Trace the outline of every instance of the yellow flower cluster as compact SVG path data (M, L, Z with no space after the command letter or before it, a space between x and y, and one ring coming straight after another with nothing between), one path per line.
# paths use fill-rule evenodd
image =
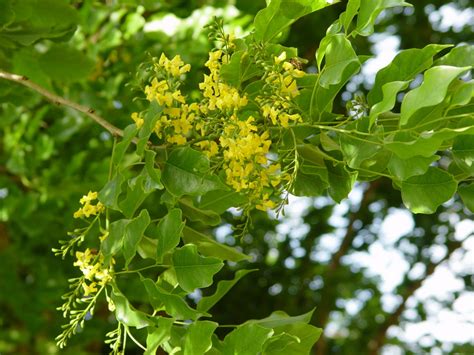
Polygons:
M145 87L145 94L150 102L156 100L159 105L163 107L163 113L155 124L154 131L159 138L163 138L168 142L172 144L182 145L186 144L188 135L193 127L193 122L197 113L199 112L199 107L196 103L188 105L185 98L175 84L174 78L188 72L191 68L189 64L184 64L179 55L170 60L163 53L155 67L162 78L160 81L157 77L152 79L151 84ZM132 118L139 128L143 124L138 116L132 113Z
M299 113L291 113L293 110L291 100L295 97L299 95L296 79L305 76L304 72L298 69L292 64L286 61L286 52L282 52L279 56L274 58L274 62L278 70L270 73L266 79L266 83L272 88L273 94L269 97L257 97L256 101L260 103L263 117L271 120L273 125L280 125L285 128L289 127L289 122L301 122L302 119Z
M73 214L74 218L79 218L85 216L85 217L89 217L92 215L96 215L104 211L105 210L105 206L100 202L99 202L95 205L94 206L91 202L97 199L97 192L92 192L90 190L88 194L83 196L80 200L80 204L84 206L80 208Z
M217 109L221 111L230 111L232 112L247 105L248 101L246 96L241 96L237 89L228 85L220 80L219 74L223 60L226 58L223 54L222 50L218 50L210 53L209 58L205 65L210 71L210 75L204 75L204 81L198 85L204 97L208 99L207 106L208 110L213 111Z
M84 297L94 293L98 291L97 287L102 286L109 282L112 278L112 268L107 268L103 266L104 258L102 254L98 254L94 253L91 249L87 248L84 252L76 251L76 257L77 261L73 265L78 267L81 271L86 279L89 283L83 281L82 285L84 292Z
M209 58L205 65L210 71L199 85L203 99L197 103L188 103L179 89L180 84L180 76L190 70L190 66L185 64L178 55L170 60L163 53L155 67L157 74L145 88L146 97L150 102L155 101L162 107L163 111L154 127L156 135L165 142L176 145L194 144L210 158L218 157L225 174L227 184L237 191L245 193L253 205L262 210L275 208L277 204L271 199L278 199L282 189L282 180L286 179L287 174L282 172L279 164L268 159L272 142L269 133L256 122L263 119L265 125L287 127L291 124L303 121L292 101L299 93L296 80L305 74L286 60L286 52L275 58L272 68L265 77L266 91L254 99L261 111L259 117L255 114L243 120L239 117L248 104L248 98L237 89L223 81L220 72L223 64L227 63L229 57L221 50L216 50L209 53ZM138 127L144 124L139 114L133 113L132 118Z
M255 124L255 119L251 116L245 121L241 121L233 114L225 127L223 136L219 139L223 152L224 161L223 165L226 175L226 181L236 192L245 191L248 193L250 201L255 205L257 209L264 210L275 208L276 204L270 199L272 188L278 186L281 180L281 176L279 172L280 168L279 164L269 164L267 156L271 145L268 132L258 133L258 128Z

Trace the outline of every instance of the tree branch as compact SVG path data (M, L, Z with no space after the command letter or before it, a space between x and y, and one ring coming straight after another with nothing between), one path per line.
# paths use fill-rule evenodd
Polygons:
M434 273L437 267L444 262L449 259L453 252L461 247L462 242L457 241L448 242L448 250L446 254L442 259L435 263L428 263L424 277L420 279L409 282L405 291L402 295L402 301L395 311L388 316L385 321L378 330L376 335L372 341L368 343L368 350L370 355L375 355L379 354L381 348L384 344L386 339L386 333L389 327L398 323L400 317L405 309L406 303L409 298L420 288L425 280ZM409 277L405 276L405 282Z
M357 232L354 228L355 221L360 218L363 213L367 210L369 204L374 200L376 191L380 183L380 179L370 183L369 187L364 191L362 199L357 210L350 213L348 226L344 237L338 250L333 255L329 263L322 276L324 282L324 286L321 293L321 302L316 310L315 314L316 324L323 328L327 325L330 313L335 307L337 296L337 281L339 277L338 270L341 264L342 257L348 253L351 248L353 241L357 234ZM326 355L327 348L326 340L323 334L316 344L316 354Z
M118 136L123 137L123 131L110 123L106 120L100 116L96 114L94 109L81 105L59 96L49 91L37 84L28 79L26 76L22 76L6 72L0 70L0 78L1 78L15 82L27 87L35 91L54 103L59 106L63 105L74 109L85 114L108 131L114 136ZM136 143L136 140L133 142Z

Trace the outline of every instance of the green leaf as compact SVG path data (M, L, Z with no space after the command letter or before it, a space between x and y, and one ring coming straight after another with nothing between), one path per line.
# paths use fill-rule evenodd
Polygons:
M255 29L254 38L258 41L268 42L270 41L299 18L310 13L318 10L330 5L333 3L325 0L272 0L265 9L259 11L255 17L254 24Z
M212 348L212 342L211 338L214 332L218 325L219 324L214 322L208 321L196 321L189 326L186 333L184 340L184 355L201 355L205 353Z
M305 111L309 111L309 116L313 122L320 121L324 113L332 110L334 99L347 82L351 78L360 70L360 57L358 61L350 61L340 77L340 81L337 85L332 85L327 88L322 87L316 79L316 76L312 90L302 90L300 95L296 98L301 100L305 97L308 102L310 108L306 108L307 105L304 101L299 104L304 106L301 108Z
M403 126L409 126L417 122L410 122L410 117L418 110L439 104L444 101L449 85L464 72L468 71L470 67L462 67L462 68L447 66L437 66L426 71L423 83L418 87L412 90L406 94L402 102L401 108L400 125ZM436 87L436 91L432 89Z
M223 260L229 260L234 262L238 262L244 260L249 260L250 257L240 252L234 248L218 242L202 233L199 232L185 225L183 232L183 240L187 243L193 244L197 246L199 252L206 256L211 256L219 258Z
M161 170L155 168L155 157L156 153L152 151L148 150L145 150L145 167L148 174L148 175L158 187L159 189L163 189L163 186L161 182Z
M472 184L461 186L459 187L458 192L463 202L466 206L471 212L474 212L474 183L470 183Z
M280 355L293 354L309 354L314 345L322 334L322 329L308 324L300 323L295 323L275 328L275 335L264 344L264 349L263 354L271 355L276 354L274 355L282 354Z
M417 74L425 70L431 66L433 62L433 56L444 49L450 47L450 45L443 45L431 44L421 49L416 48L404 50L397 54L390 64L377 73L374 85L367 97L369 105L372 106L376 103L383 100L383 94L382 87L387 83L397 81L409 81L415 78Z
M374 24L377 18L381 11L388 8L399 6L412 6L412 5L402 0L363 0L360 4L359 13L357 19L357 25L355 31L358 35L367 36L371 35L374 31Z
M325 168L320 166L314 165L310 163L303 162L300 166L300 169L297 174L293 184L293 189L291 193L297 196L320 196L326 190L329 185L327 181L327 172Z
M348 34L349 29L352 22L354 18L358 12L360 5L360 0L349 0L346 6L346 11L341 14L339 19L341 24L343 25L345 33Z
M141 128L139 129L138 138L137 150L136 151L139 156L142 156L147 145L150 137L153 132L155 125L157 121L161 116L162 108L157 101L153 100L150 104L149 108L144 117L144 122Z
M179 201L179 205L182 210L184 215L192 221L197 221L201 222L206 225L211 226L215 226L221 224L221 219L219 215L213 211L209 210L205 210L195 207L193 201L187 198L181 198Z
M125 228L125 233L123 239L123 253L126 261L125 266L127 267L135 255L137 251L137 247L144 233L150 222L150 218L147 210L142 210L139 216L129 221Z
M179 209L171 209L168 213L164 218L159 221L157 228L157 247L156 252L157 258L157 262L160 263L163 261L163 256L168 252L176 247L179 243L185 223L182 220L182 211Z
M345 134L343 133L339 134L341 150L344 156L344 160L346 161L348 166L354 169L359 168L363 162L377 154L381 149L382 145L375 131L372 136L360 136L355 132L352 134Z
M306 313L298 316L290 316L282 311L275 311L269 316L265 318L257 320L249 320L243 324L257 324L264 327L269 328L274 328L293 324L298 323L302 323L306 324L310 322L314 311L314 309Z
M267 339L273 335L273 330L261 326L256 324L248 323L238 327L225 337L223 347L223 355L253 355L261 353L263 345Z
M136 211L141 205L145 199L151 192L148 188L146 192L145 189L146 175L142 174L128 180L128 186L126 198L119 203L119 206L124 215L128 218L132 218Z
M107 182L105 186L99 191L98 196L99 200L107 207L115 210L120 211L118 204L118 199L122 191L122 185L124 181L124 178L119 172L115 177Z
M123 137L121 141L116 145L112 154L112 164L116 170L123 158L127 149L136 135L138 131L137 127L133 123L125 128Z
M155 355L158 347L170 338L171 330L172 324L173 326L174 319L172 318L159 317L157 321L157 327L151 327L151 326L147 328L148 333L146 341L146 350L143 355Z
M49 39L57 41L69 39L75 31L79 18L76 10L65 1L51 0L43 0L39 1L14 1L10 2L12 11L16 17L11 18L2 6L2 12L5 12L5 20L8 25L5 30L0 25L0 37L10 40L22 45L28 46L41 39Z
M176 149L171 153L165 165L162 175L162 182L169 191L176 196L189 195L195 196L204 194L209 191L221 189L229 189L221 182L218 177L210 174L210 164L208 158L203 154L188 147Z
M460 163L467 168L467 170L474 174L474 135L460 135L454 138L452 149L452 153L455 160Z
M411 177L416 175L420 175L425 174L431 164L439 159L439 156L435 155L429 157L415 156L407 159L403 159L394 154L393 153L388 164L388 169L390 173L399 180L402 181L406 180Z
M352 172L348 171L346 167L342 164L338 164L334 165L331 162L327 162L326 164L328 171L328 179L330 186L328 191L330 196L337 202L341 202L345 198L346 198L352 189L355 182L357 178L357 171Z
M439 206L450 199L456 191L457 185L452 175L438 168L430 167L425 174L412 177L401 183L402 198L405 205L414 213L422 213L427 214L434 213Z
M448 53L439 59L435 61L435 65L443 65L463 67L469 66L473 66L474 60L474 45L470 44L462 44L455 47Z
M242 205L246 202L246 197L242 194L239 193L232 190L214 190L216 191L211 191L203 195L201 198L198 207L204 210L210 210L215 212L219 215L223 213L228 209L232 207L238 207Z
M192 292L197 288L202 288L210 286L213 282L213 277L223 266L223 262L219 259L212 257L204 257L199 255L197 249L196 245L188 244L176 250L173 255L173 265L179 284L184 291Z
M62 82L73 82L86 81L94 68L94 62L86 55L75 48L62 44L53 46L44 54L39 59L39 64L42 69L51 79Z
M222 280L217 284L217 288L214 294L204 297L200 299L197 305L197 310L199 311L206 312L210 309L224 297L237 282L243 277L249 273L256 271L256 269L251 270L238 270L235 275L234 279L230 280Z
M323 88L329 88L329 86L338 84L343 81L346 68L355 65L360 65L359 60L348 39L342 34L337 34L324 37L317 51L316 57L319 68L324 57L325 59L325 65L320 74L319 83Z
M117 320L130 327L135 327L139 329L146 327L152 324L148 318L145 313L137 310L131 305L126 297L114 286L112 292L110 296L115 306L115 315Z
M183 298L177 295L169 293L156 285L151 279L145 278L140 278L147 292L151 303L155 310L165 309L166 313L179 320L185 320L190 319L195 320L202 316L210 316L206 313L202 312L198 312L190 307Z
M470 135L474 134L474 122L470 119L458 121L458 128L445 128L434 131L424 132L417 137L412 136L411 132L399 132L395 134L392 141L388 141L385 145L386 148L404 159L419 155L426 157L430 157L438 151L443 141L451 139L459 135Z
M379 115L383 113L391 111L394 107L397 99L397 94L408 87L409 81L395 81L386 83L382 87L382 101L378 102L371 107L370 114L370 127L375 123Z
M101 251L104 256L105 262L107 265L110 261L112 256L116 255L122 248L123 243L123 239L125 232L126 227L130 221L127 219L122 219L111 223L109 227L109 234L101 244Z

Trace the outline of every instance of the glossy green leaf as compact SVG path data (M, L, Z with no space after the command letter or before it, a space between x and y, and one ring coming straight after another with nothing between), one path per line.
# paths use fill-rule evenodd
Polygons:
M469 185L460 186L458 190L458 192L463 202L466 206L471 212L474 212L474 183L470 183Z
M124 215L128 218L132 218L137 210L151 191L145 189L146 176L142 174L133 178L128 181L128 186L127 193L125 199L119 202L119 206Z
M367 97L369 105L372 106L376 103L383 100L383 94L382 87L387 83L397 81L409 81L415 78L415 76L430 67L433 62L433 56L446 48L450 47L450 45L443 45L431 44L421 49L416 48L404 50L397 54L390 64L377 73L374 85Z
M122 185L124 181L124 178L119 172L115 177L107 182L105 186L99 191L98 196L99 200L107 207L115 210L120 211L118 204L118 200L120 195L122 191Z
M138 131L136 125L132 124L127 126L124 131L124 135L121 141L117 143L112 154L112 163L115 168L117 168L121 162L124 157L125 153Z
M448 91L448 95L451 94L451 99L449 103L450 108L458 106L462 106L464 107L471 102L474 97L474 79L469 81L458 81L454 82L451 86Z
M337 2L337 0L329 2L325 0L272 0L265 9L259 11L255 17L254 24L255 29L254 38L258 41L268 42L270 41L299 18L310 13L318 10Z
M151 326L147 328L148 333L146 341L146 350L143 355L155 355L158 347L170 338L171 328L175 319L170 318L160 317L156 322L156 327Z
M145 313L137 310L131 305L126 297L115 287L114 287L110 296L115 306L115 315L117 320L130 327L134 327L140 329L151 325L151 322L148 318Z
M398 6L411 6L410 4L402 0L362 0L360 3L359 13L358 13L356 30L354 30L358 35L368 36L374 32L374 24L379 14L385 9Z
M214 322L208 321L196 321L189 326L186 333L184 340L184 355L201 355L205 353L212 348L212 342L211 338L214 332L218 325L219 324Z
M452 151L453 156L457 161L462 163L467 169L469 171L474 175L474 135L459 135L453 140Z
M184 291L192 292L197 288L202 288L210 286L213 282L213 277L223 266L223 262L219 259L212 257L204 257L198 254L196 245L189 244L177 249L176 249L173 255L173 265L179 284Z
M125 229L129 222L129 219L123 219L112 222L109 227L109 234L101 244L101 253L104 255L105 263L108 264L112 257L122 250L123 238L125 233Z
M349 29L352 22L354 18L357 14L359 9L361 0L349 0L346 5L346 9L340 16L340 21L344 28L345 33L348 34Z
M150 222L150 218L147 210L142 210L139 216L129 221L125 228L125 233L123 237L123 253L126 261L125 266L127 267L137 252L137 248L138 244L143 236L144 232L148 226Z
M136 153L140 156L142 156L147 145L150 137L154 130L156 122L161 117L162 107L158 103L158 102L154 100L150 104L149 108L143 118L143 124L139 130L138 135L138 141Z
M397 94L408 87L409 81L394 81L386 83L382 87L382 101L378 102L371 107L370 114L370 127L374 124L380 114L391 111L394 107L397 99Z
M144 155L145 153L145 167L148 174L153 181L157 184L159 189L160 189L164 188L161 182L161 172L160 170L155 168L155 157L156 153L152 151L148 150L145 150Z
M297 196L320 196L326 190L329 185L327 181L327 173L326 169L320 166L314 165L308 162L304 162L300 164L300 169L297 174L293 184L291 193Z
M393 153L388 164L388 169L390 173L399 180L402 181L416 175L421 175L425 173L428 169L431 164L439 159L439 156L435 155L429 157L415 156L407 159L403 159L394 154Z
M348 166L355 169L360 167L363 162L368 159L372 157L379 152L382 147L381 143L375 132L372 136L363 135L359 135L355 132L352 134L341 134L339 135L341 151Z
M353 60L348 63L340 77L340 81L338 84L332 85L327 88L322 87L316 80L312 90L302 90L300 96L308 98L309 110L303 105L303 110L308 110L310 119L314 122L319 121L325 112L330 112L332 109L334 100L337 95L345 85L360 69L360 60L358 61Z
M179 201L179 205L183 212L183 213L189 220L197 222L201 222L206 225L213 226L220 225L221 221L220 215L211 210L205 210L195 207L193 201L187 198L181 198Z
M210 166L208 158L203 154L188 147L176 149L171 153L165 165L162 175L162 182L169 191L176 196L189 195L201 195L213 190L224 189L228 189L226 185L221 182L218 177L210 174Z
M282 311L275 311L269 316L265 318L257 320L249 320L243 324L257 324L264 327L269 328L274 328L288 325L298 323L302 323L306 324L310 322L314 311L314 309L299 316L290 316Z
M275 335L264 344L264 349L263 354L271 355L276 354L274 355L282 354L280 355L293 354L309 354L314 345L321 335L323 330L308 324L300 323L294 323L275 328Z
M348 66L360 65L359 60L348 39L342 34L326 36L321 42L320 46L317 51L316 57L319 68L324 57L325 59L325 64L321 72L319 79L319 84L324 88L329 88L329 86L339 84L344 78L344 74Z
M198 207L204 210L210 210L220 214L224 213L228 209L232 207L238 207L245 203L246 199L244 195L239 193L232 190L216 190L207 193L201 197Z
M414 213L422 213L427 214L434 213L439 206L450 199L456 191L457 185L452 175L438 168L430 167L425 174L412 177L401 183L402 198L405 205Z
M251 272L256 271L256 269L251 270L238 270L235 275L234 279L230 280L222 280L217 284L217 288L214 294L204 297L200 299L197 305L197 310L199 311L206 312L210 309L217 303L218 303L221 298L225 296L230 290L240 279L246 275Z
M346 198L352 189L355 182L357 178L357 172L349 172L346 167L341 164L334 165L328 161L326 165L328 170L328 179L330 186L328 191L330 196L337 202L341 202L345 198Z
M155 310L165 309L166 313L179 320L189 320L187 319L195 320L198 318L208 314L203 312L198 312L189 306L182 297L167 292L158 286L150 279L142 278L141 280L146 290L151 303Z
M473 66L474 60L474 45L470 44L462 44L455 47L448 53L439 59L435 61L435 65L443 65L463 67L469 66Z
M426 71L423 83L418 87L412 90L406 94L402 102L401 108L400 125L403 126L409 126L411 116L418 110L439 104L445 99L448 88L451 83L463 73L467 71L469 67L437 66ZM432 89L436 87L436 91Z
M199 252L206 256L210 256L219 258L223 260L229 260L234 262L238 262L244 260L249 260L250 257L242 253L236 249L227 245L218 242L202 233L199 232L187 226L185 226L183 230L183 239L186 243L190 243L196 245Z
M164 218L159 221L157 228L157 247L156 252L157 258L157 262L160 263L163 261L163 256L168 252L175 248L179 243L185 223L182 220L182 211L179 209L171 209L168 213Z
M223 355L252 355L261 353L265 341L273 335L273 330L256 324L248 323L238 327L225 337L223 345Z

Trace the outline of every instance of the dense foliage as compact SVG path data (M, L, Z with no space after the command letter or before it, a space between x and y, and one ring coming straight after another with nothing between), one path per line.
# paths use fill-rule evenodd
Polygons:
M175 33L179 40L164 48L158 34L149 38L141 31L148 17L165 5L144 4L134 11L86 2L77 9L60 1L4 1L0 35L2 78L23 84L26 89L2 80L3 176L7 195L1 211L2 220L11 221L2 238L5 244L4 288L20 289L21 275L11 275L7 270L38 267L69 226L69 237L54 251L72 264L75 273L60 309L68 321L56 341L62 348L79 329L87 337L89 317L115 315L106 335L113 353L121 353L132 342L150 354L161 348L168 353L308 353L321 334L321 329L310 324L313 311L294 316L272 309L259 320L228 320L232 325L215 321L226 311L210 312L238 281L253 270L236 270L236 264L251 258L242 250L217 241L208 233L234 210L234 239L245 238L254 226L273 228L256 210L281 212L289 193L299 196L329 196L338 203L348 196L357 181L389 180L401 193L402 202L414 213L432 213L457 193L471 212L474 192L472 162L474 82L470 79L474 52L471 45L427 45L422 48L402 50L389 65L378 72L368 96L354 96L343 113L336 104L342 91L368 58L357 54L352 43L372 34L377 17L383 9L409 5L401 1L349 1L346 8L330 26L315 52L315 74L303 70L307 60L299 57L296 48L280 45L290 25L301 17L328 7L331 1L272 1L251 20L244 17L240 21L249 24L247 34L237 35L225 27L227 14L206 26L210 41L201 33L190 35L196 26L182 22ZM48 292L56 295L64 268L55 267L54 272L37 269L24 278L47 294L37 293L38 301L27 303L17 291L1 295L17 319L53 309ZM14 256L22 253L21 239L10 246L10 234L22 236L33 252L20 261ZM334 295L326 294L318 313L324 322ZM64 114L63 107L56 108L31 92L32 88L58 104L74 109ZM129 39L141 38L152 55L147 56ZM227 278L208 291L224 265ZM75 205L74 219L64 217L59 211L68 211ZM330 214L315 215L317 229ZM38 330L43 321L29 322L30 330ZM101 133L90 117L109 131ZM196 297L196 289L204 289L205 297ZM336 276L326 272L327 281Z

